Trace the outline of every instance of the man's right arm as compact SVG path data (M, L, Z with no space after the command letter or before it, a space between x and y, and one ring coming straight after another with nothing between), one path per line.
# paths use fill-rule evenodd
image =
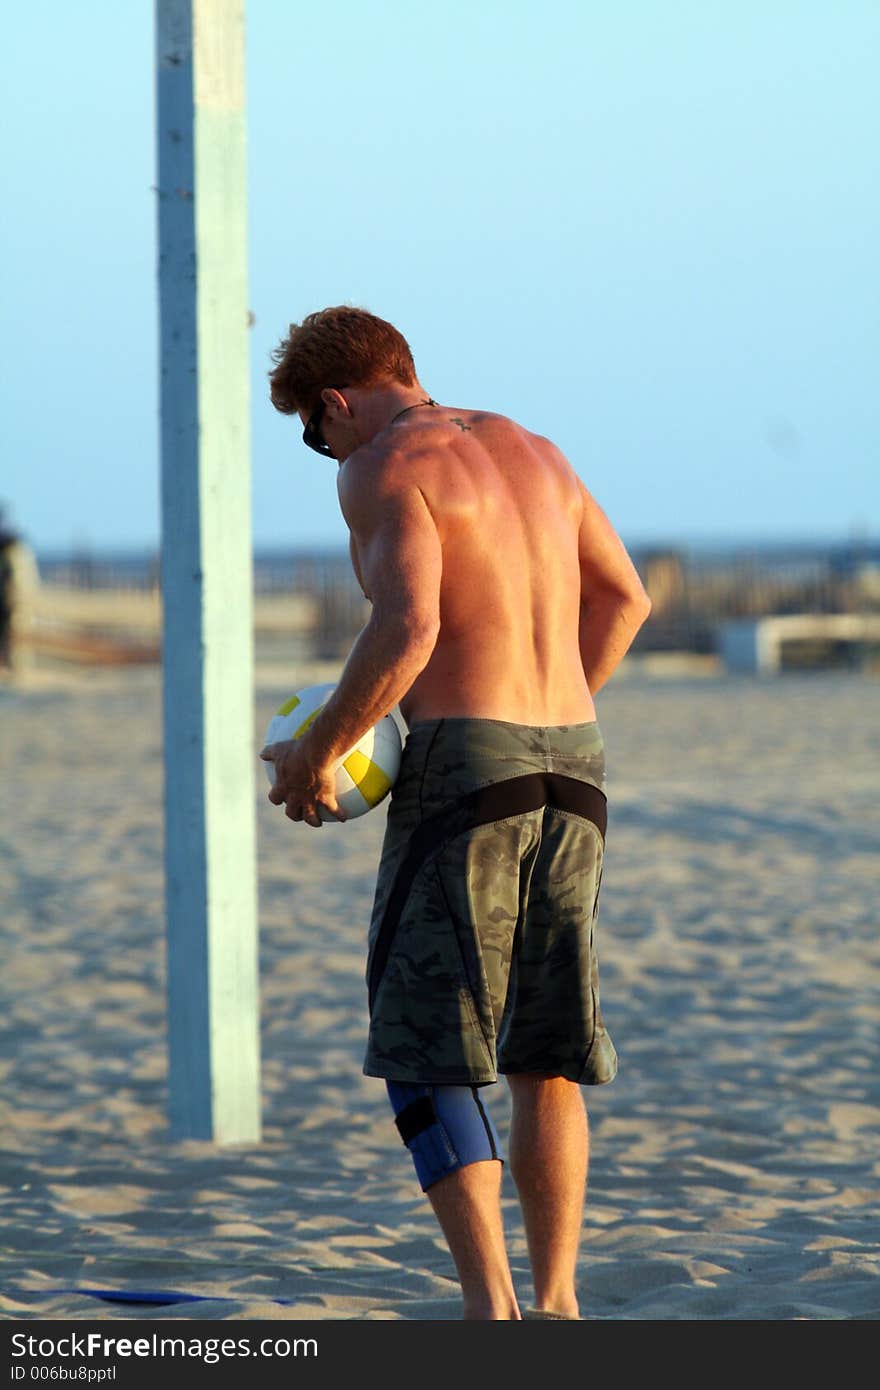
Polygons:
M579 535L579 551L581 582L581 603L579 627L579 641L582 665L590 692L595 695L609 679L626 653L651 610L651 601L628 553L604 512L582 483L578 480L583 506Z
M342 468L337 477L340 506L350 531L352 563L363 592L371 604L371 615L350 650L334 692L306 736L310 757L327 761L342 755L357 739L400 701L429 660L439 632L439 603L442 556L437 529L421 491L413 481L413 459L364 450L354 469Z

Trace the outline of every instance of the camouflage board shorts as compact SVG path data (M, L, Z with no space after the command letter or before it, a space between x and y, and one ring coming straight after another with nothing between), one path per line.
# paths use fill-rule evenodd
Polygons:
M611 1081L617 1072L617 1054L600 1015L595 935L606 826L605 765L602 737L597 723L544 727L467 717L415 722L409 732L390 802L370 928L367 967L370 1019L364 1074L404 1082L478 1085L496 1081L498 1073L547 1072L587 1085Z

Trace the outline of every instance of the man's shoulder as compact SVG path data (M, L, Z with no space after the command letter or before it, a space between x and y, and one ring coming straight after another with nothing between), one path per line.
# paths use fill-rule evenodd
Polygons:
M418 485L418 477L442 448L442 442L435 433L418 428L411 428L397 436L385 435L362 445L340 465L337 477L340 496L380 491L404 489Z
M337 490L342 513L350 527L373 526L383 517L405 512L421 500L419 496L429 472L427 451L408 440L405 446L396 441L392 443L364 445L341 464L337 474Z
M478 409L457 410L451 409L447 412L450 426L474 434L489 443L495 438L501 438L507 441L513 438L522 444L541 449L546 448L556 453L560 452L554 441L518 418L501 412Z
M406 485L412 480L414 466L424 453L424 446L418 446L415 441L407 440L405 446L399 441L371 441L361 446L340 465L337 477L340 496L353 495Z
M340 465L337 477L340 500L344 506L365 498L375 501L412 490L430 489L437 478L450 479L449 467L455 462L464 462L471 473L478 468L480 459L509 458L521 451L554 456L560 455L557 446L508 415L486 410L442 406L426 412L399 432L387 431L362 446Z

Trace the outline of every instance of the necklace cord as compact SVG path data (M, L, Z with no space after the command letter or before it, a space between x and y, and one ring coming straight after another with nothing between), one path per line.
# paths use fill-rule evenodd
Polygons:
M439 404L431 398L426 399L428 400L421 401L405 408L397 413L389 422L389 426L408 412L421 406L428 406L435 407Z

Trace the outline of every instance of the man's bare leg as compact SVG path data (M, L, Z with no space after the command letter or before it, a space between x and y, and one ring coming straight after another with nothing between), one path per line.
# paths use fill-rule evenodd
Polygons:
M521 1320L505 1245L500 1200L502 1165L497 1159L470 1163L431 1185L426 1193L437 1217L452 1254L463 1293L463 1318L467 1320Z
M521 1074L508 1076L513 1103L509 1139L510 1168L521 1204L533 1277L536 1309L570 1317L580 1316L574 1282L582 1227L589 1157L588 1121L580 1086L559 1076L548 1077Z

